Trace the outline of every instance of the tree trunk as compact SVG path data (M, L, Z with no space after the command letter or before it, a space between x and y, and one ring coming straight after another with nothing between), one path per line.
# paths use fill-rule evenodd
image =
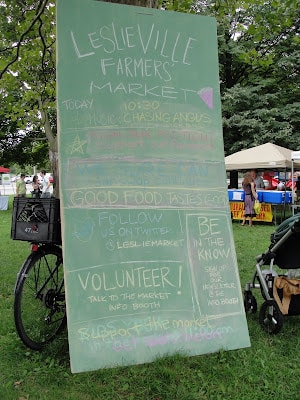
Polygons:
M53 133L46 108L46 102L43 103L41 99L39 99L39 108L41 113L42 119L42 126L44 126L45 132L46 137L49 143L49 156L51 168L53 175L54 180L53 189L53 195L59 199L59 176L58 153L58 149L57 136L53 134Z

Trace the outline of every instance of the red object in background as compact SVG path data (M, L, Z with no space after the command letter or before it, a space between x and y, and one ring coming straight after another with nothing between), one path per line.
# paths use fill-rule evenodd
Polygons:
M263 173L263 179L268 181L269 183L268 187L267 185L267 190L273 190L277 189L278 181L278 180L274 178L275 172L272 171L270 172L267 171Z
M277 185L278 187L279 180L275 178L274 177L275 172L264 172L263 175L263 179L269 181L269 187L266 189L271 190L277 190ZM290 179L286 181L285 186L287 188L293 189L292 188L292 180ZM294 179L294 190L296 187L296 179Z
M0 166L0 173L7 173L11 171L9 170L11 169L7 168Z
M287 181L285 185L286 187L291 188L292 188L292 180L291 179ZM296 189L296 179L294 179L294 189Z
M271 189L272 190L273 190L277 189L278 183L279 183L277 179L273 178L272 178L270 183Z
M272 190L276 190L277 188L277 186L279 182L277 179L273 178L272 179L272 180L270 184L271 184ZM292 180L290 179L286 181L285 186L287 188L293 189L292 188ZM296 189L296 180L294 180L294 189Z

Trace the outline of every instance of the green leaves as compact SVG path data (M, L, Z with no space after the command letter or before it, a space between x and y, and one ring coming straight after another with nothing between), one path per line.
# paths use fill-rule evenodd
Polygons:
M24 2L9 0L1 3L0 24L0 88L2 95L1 103L0 128L1 133L0 146L0 152L2 163L10 164L16 161L20 163L36 165L47 157L47 144L43 146L43 152L38 139L44 136L38 101L41 96L44 101L55 97L55 10L54 5L46 0L31 0ZM55 111L55 103L51 102L51 106ZM38 149L34 151L36 145Z
M298 2L293 0L277 1L258 1L239 2L239 6L231 18L231 23L224 32L224 21L220 19L219 24L224 36L230 36L230 40L224 41L220 51L220 62L225 153L229 154L242 149L270 141L282 146L297 150L300 146L299 130L300 110L297 103L300 94L299 63L300 59L299 44L299 21ZM232 29L236 20L240 22ZM229 35L234 31L235 38Z

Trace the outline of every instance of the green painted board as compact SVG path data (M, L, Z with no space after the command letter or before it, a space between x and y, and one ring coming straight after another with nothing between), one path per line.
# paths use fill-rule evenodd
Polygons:
M180 352L189 356L250 346L234 246L225 175L217 53L216 22L213 18L86 0L57 0L57 72L60 174L64 261L71 367L73 372L149 362L160 356Z

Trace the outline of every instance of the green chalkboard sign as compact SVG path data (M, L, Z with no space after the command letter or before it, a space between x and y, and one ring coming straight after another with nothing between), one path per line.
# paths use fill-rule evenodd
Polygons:
M204 354L222 349L234 349L250 346L238 273L227 194L224 160L218 70L216 23L213 18L86 0L57 0L57 64L59 135L59 152L64 260L71 366L73 373L113 366L149 362L161 355L180 352L190 355Z

